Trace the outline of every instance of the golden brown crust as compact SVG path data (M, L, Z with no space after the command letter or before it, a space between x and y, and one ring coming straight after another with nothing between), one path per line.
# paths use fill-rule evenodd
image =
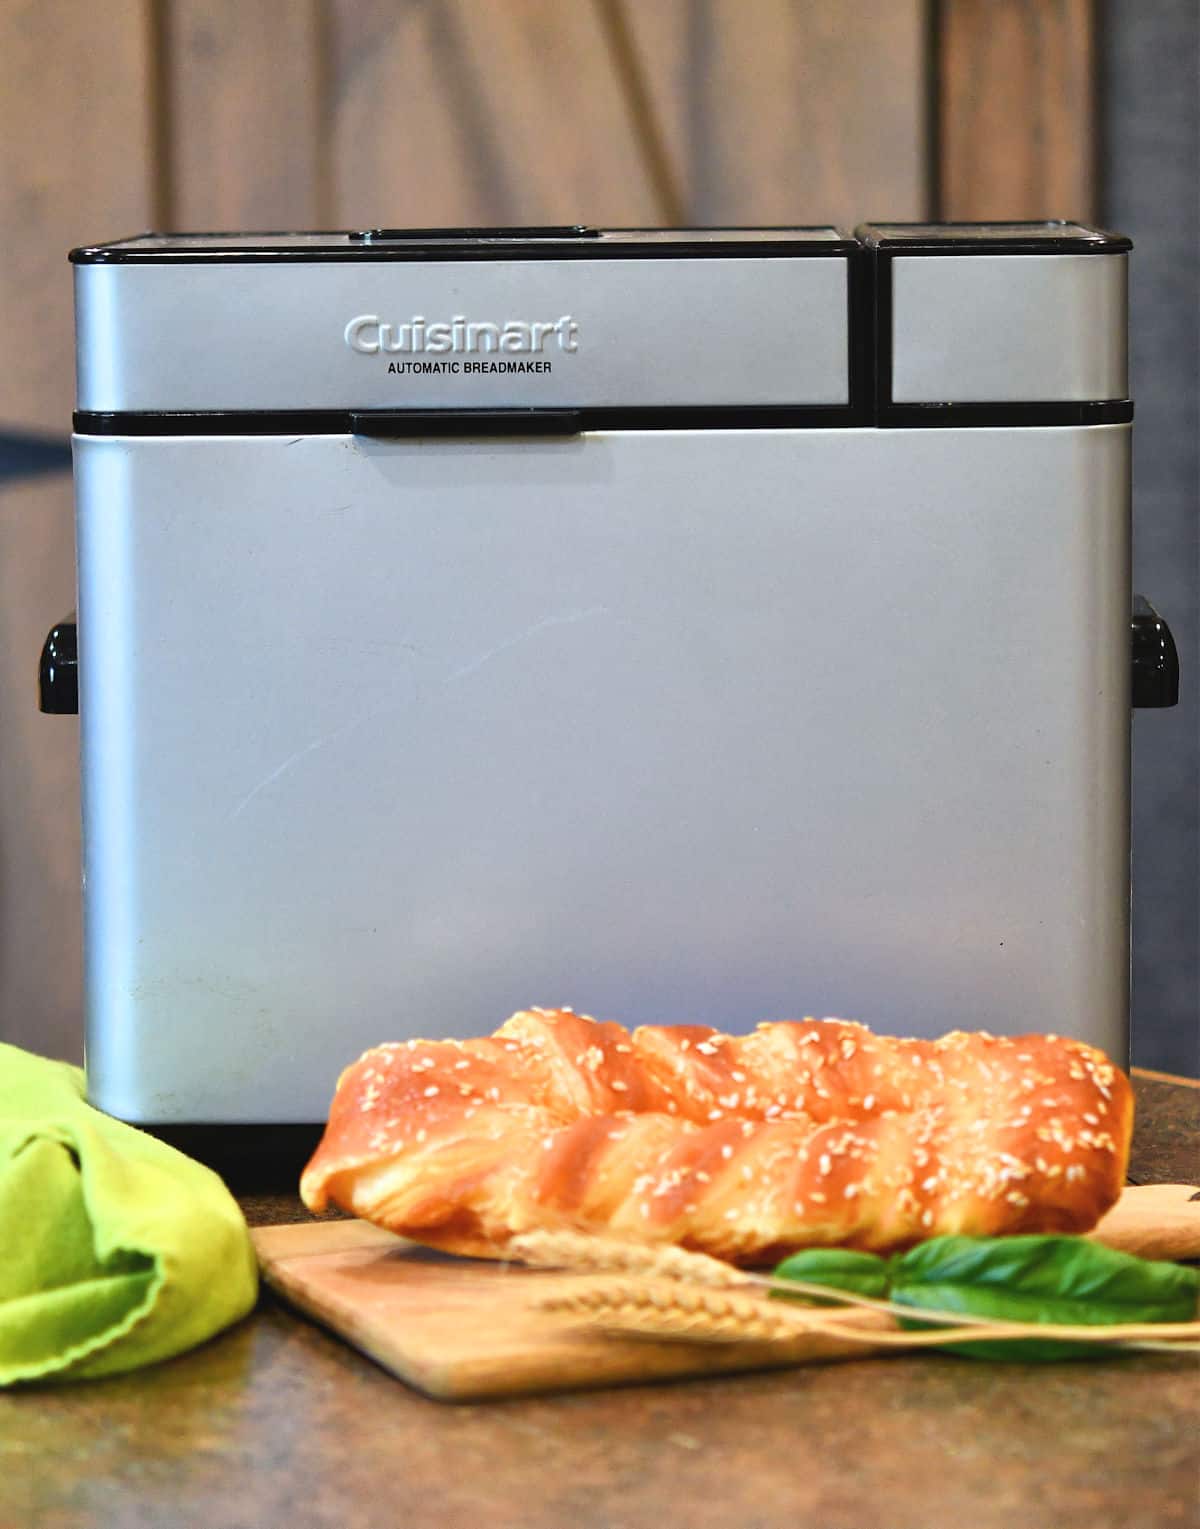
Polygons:
M576 1227L674 1243L743 1263L766 1262L804 1245L844 1245L884 1252L944 1233L1084 1232L1115 1202L1123 1183L1132 1123L1132 1095L1127 1079L1097 1049L1053 1036L998 1037L957 1031L936 1041L898 1040L841 1020L768 1023L742 1038L695 1026L624 1028L558 1009L515 1014L491 1037L465 1041L415 1041L375 1048L342 1073L323 1140L301 1179L301 1194L313 1211L333 1204L423 1243L457 1253L497 1257L514 1234L541 1227Z

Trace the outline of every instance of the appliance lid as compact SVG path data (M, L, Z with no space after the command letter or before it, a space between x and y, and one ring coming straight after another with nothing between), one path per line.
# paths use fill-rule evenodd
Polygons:
M930 406L983 409L1005 404L1055 407L1120 401L1128 398L1127 319L1128 239L1077 223L1050 221L1041 223L871 224L857 230L874 259L877 403L881 412L906 422L928 421Z
M376 230L304 234L147 235L75 251L78 407L83 412L558 409L711 407L849 410L851 403L851 266L861 247L835 229L604 230L573 228L471 230Z
M149 234L75 250L78 428L81 433L482 433L636 427L1064 425L1128 421L1127 239L1077 223L863 224L852 238L833 227L607 230L575 225L553 227L374 229L304 233Z

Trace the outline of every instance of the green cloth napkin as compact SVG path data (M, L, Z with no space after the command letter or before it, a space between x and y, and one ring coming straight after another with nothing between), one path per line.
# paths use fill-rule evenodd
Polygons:
M158 1361L200 1343L250 1311L257 1294L257 1267L249 1233L237 1204L216 1174L161 1142L86 1105L82 1070L0 1044L0 1386L39 1378L74 1379L115 1373Z

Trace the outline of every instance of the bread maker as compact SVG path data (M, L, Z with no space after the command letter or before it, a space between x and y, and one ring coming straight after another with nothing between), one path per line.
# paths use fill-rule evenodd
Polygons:
M59 623L42 654L42 706L81 714L87 1081L93 1104L147 1126L319 1122L346 1062L380 1040L484 1033L520 1007L556 1004L629 1023L701 1022L741 1031L763 1019L840 1014L886 1032L931 1036L954 1028L1065 1033L1128 1059L1130 703L1170 704L1176 682L1169 632L1148 605L1131 608L1126 239L1071 223L628 231L579 227L145 236L76 250L78 620Z

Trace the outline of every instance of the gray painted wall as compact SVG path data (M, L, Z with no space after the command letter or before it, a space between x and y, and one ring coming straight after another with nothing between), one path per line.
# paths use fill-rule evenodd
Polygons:
M1142 1066L1200 1076L1200 533L1200 174L1199 131L1200 8L1192 0L1111 0L1104 17L1101 99L1103 104L1103 222L1135 239L1131 273L1131 360L1136 413L1134 437L1134 589L1150 598L1169 621L1179 649L1182 679L1180 705L1172 711L1135 713L1133 745L1133 1057Z

